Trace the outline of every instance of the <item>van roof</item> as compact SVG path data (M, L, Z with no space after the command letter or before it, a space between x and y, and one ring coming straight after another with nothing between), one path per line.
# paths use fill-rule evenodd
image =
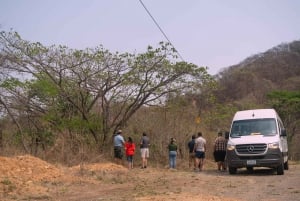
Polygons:
M241 111L236 112L233 119L235 121L237 120L252 119L271 118L276 118L277 116L277 114L275 110L273 109L255 109L251 110L247 110Z

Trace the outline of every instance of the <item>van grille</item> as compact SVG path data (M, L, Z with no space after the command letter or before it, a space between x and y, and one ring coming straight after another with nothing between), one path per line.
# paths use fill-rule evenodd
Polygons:
M267 148L267 144L245 144L241 145L236 145L236 149L237 153L242 155L245 154L249 155L250 154L263 154L266 150Z

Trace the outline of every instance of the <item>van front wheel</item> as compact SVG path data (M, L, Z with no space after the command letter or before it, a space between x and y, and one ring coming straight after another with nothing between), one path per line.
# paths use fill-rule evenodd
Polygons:
M284 173L284 165L282 162L277 168L277 175L283 175Z
M232 174L236 174L237 170L237 168L231 167L229 165L229 173Z
M288 162L287 160L284 164L284 170L288 170L289 168Z

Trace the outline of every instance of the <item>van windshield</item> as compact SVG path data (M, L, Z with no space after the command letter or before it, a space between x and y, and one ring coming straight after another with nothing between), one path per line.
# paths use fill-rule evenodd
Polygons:
M258 119L244 120L234 121L232 126L230 136L233 137L245 136L254 135L262 135L266 136L275 135L277 134L276 123L275 119L273 118L267 118L263 119Z

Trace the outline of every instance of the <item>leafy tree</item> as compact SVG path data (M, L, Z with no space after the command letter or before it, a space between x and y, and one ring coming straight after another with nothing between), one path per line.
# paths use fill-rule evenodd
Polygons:
M269 100L271 104L277 111L281 117L287 128L289 132L289 141L291 142L296 133L299 128L300 124L300 91L274 91L268 94L268 96Z
M164 102L166 96L172 93L185 93L192 90L204 81L210 78L205 68L184 62L176 62L177 54L169 43L160 43L160 47L155 49L149 46L147 52L135 55L127 53L112 53L100 46L93 49L78 50L70 49L64 46L54 46L46 47L39 43L31 43L21 39L18 33L8 32L1 32L0 37L1 70L7 72L7 78L3 79L1 89L6 92L0 95L8 97L3 104L16 103L25 107L13 108L20 118L22 113L32 114L41 121L45 121L56 128L74 131L79 128L85 133L91 134L96 144L106 143L111 133L120 128L124 127L133 114L144 105L160 104ZM9 76L13 78L18 85L5 85L10 81Z

